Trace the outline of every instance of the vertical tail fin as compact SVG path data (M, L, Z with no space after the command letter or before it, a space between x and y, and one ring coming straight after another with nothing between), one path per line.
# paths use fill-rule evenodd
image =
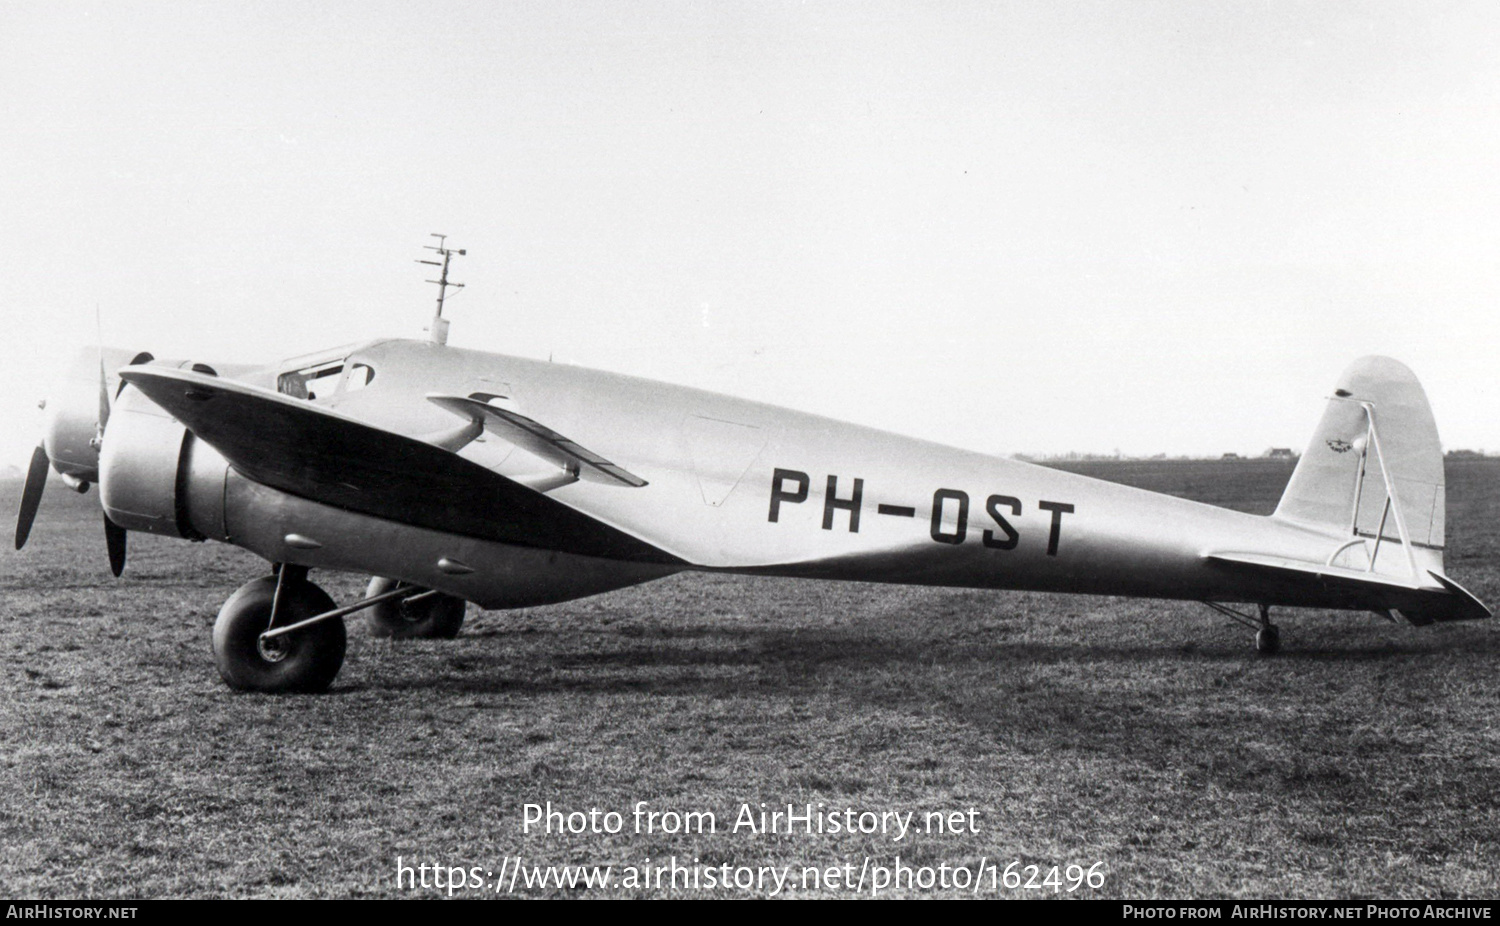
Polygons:
M1209 554L1212 560L1271 572L1289 581L1299 577L1350 593L1352 602L1392 618L1400 616L1415 624L1488 618L1491 614L1481 602L1443 573L1445 491L1443 461L1436 427L1424 392L1410 369L1386 357L1366 357L1355 361L1343 372L1313 438L1294 471L1273 518L1315 530L1328 538L1328 555L1317 562L1273 556L1225 553Z
M1278 518L1324 528L1333 527L1348 531L1351 538L1366 538L1381 555L1381 547L1390 543L1392 555L1406 545L1436 552L1439 570L1444 539L1444 477L1441 444L1426 395L1411 370L1391 358L1372 356L1357 359L1343 372L1313 438L1300 460L1274 515Z

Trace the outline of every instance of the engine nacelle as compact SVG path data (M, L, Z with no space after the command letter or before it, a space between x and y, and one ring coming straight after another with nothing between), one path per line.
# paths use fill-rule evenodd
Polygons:
M99 462L101 501L108 518L125 529L197 540L226 540L224 522L224 492L228 465L222 456L200 440L137 389L126 387L115 402L104 437Z
M101 407L108 399L101 396L101 370L113 370L151 355L122 349L92 347L79 350L62 379L51 384L44 406L46 414L43 435L43 445L53 468L65 477L74 489L99 480L99 451L95 442L98 435ZM112 375L104 378L105 394L110 396L120 381Z

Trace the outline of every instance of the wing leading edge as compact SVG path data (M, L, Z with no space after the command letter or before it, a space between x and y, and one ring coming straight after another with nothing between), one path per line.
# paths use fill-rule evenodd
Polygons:
M464 536L583 555L639 562L682 564L683 560L649 543L431 443L368 425L346 415L262 388L189 371L151 367L122 369L121 375L228 460L242 475L278 490L343 509Z

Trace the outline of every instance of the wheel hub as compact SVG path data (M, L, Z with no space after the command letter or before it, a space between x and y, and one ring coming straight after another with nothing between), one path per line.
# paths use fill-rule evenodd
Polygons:
M422 608L418 605L414 605L403 599L398 602L398 612L402 619L409 623L420 623L426 616Z
M285 659L289 653L284 637L276 637L268 639L263 636L257 639L257 649L261 657L267 662L276 663Z

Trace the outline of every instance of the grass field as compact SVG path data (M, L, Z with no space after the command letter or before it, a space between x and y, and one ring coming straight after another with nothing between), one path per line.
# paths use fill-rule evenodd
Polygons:
M795 866L902 862L913 865L1104 863L1103 897L1500 897L1500 736L1496 630L1488 623L1417 629L1349 613L1282 612L1283 655L1258 659L1247 632L1195 605L1105 598L917 589L693 575L564 605L511 612L475 613L456 642L375 642L352 620L348 662L329 696L237 696L217 679L208 634L221 600L264 565L236 549L133 536L129 571L113 581L106 565L95 494L78 497L52 485L27 550L0 556L0 897L252 896L267 897L433 896L395 886L395 859L498 870L502 862L621 864L665 861ZM725 832L741 802L914 811L978 808L978 834L760 836ZM1483 600L1500 603L1500 460L1449 464L1449 571ZM1256 512L1270 512L1291 469L1286 463L1079 463L1077 471ZM621 835L523 835L521 805L549 800L565 810L652 808L716 812L716 835ZM314 575L340 601L358 594L360 577ZM612 888L591 894L663 896L672 890ZM13 512L18 485L0 488L0 512Z

